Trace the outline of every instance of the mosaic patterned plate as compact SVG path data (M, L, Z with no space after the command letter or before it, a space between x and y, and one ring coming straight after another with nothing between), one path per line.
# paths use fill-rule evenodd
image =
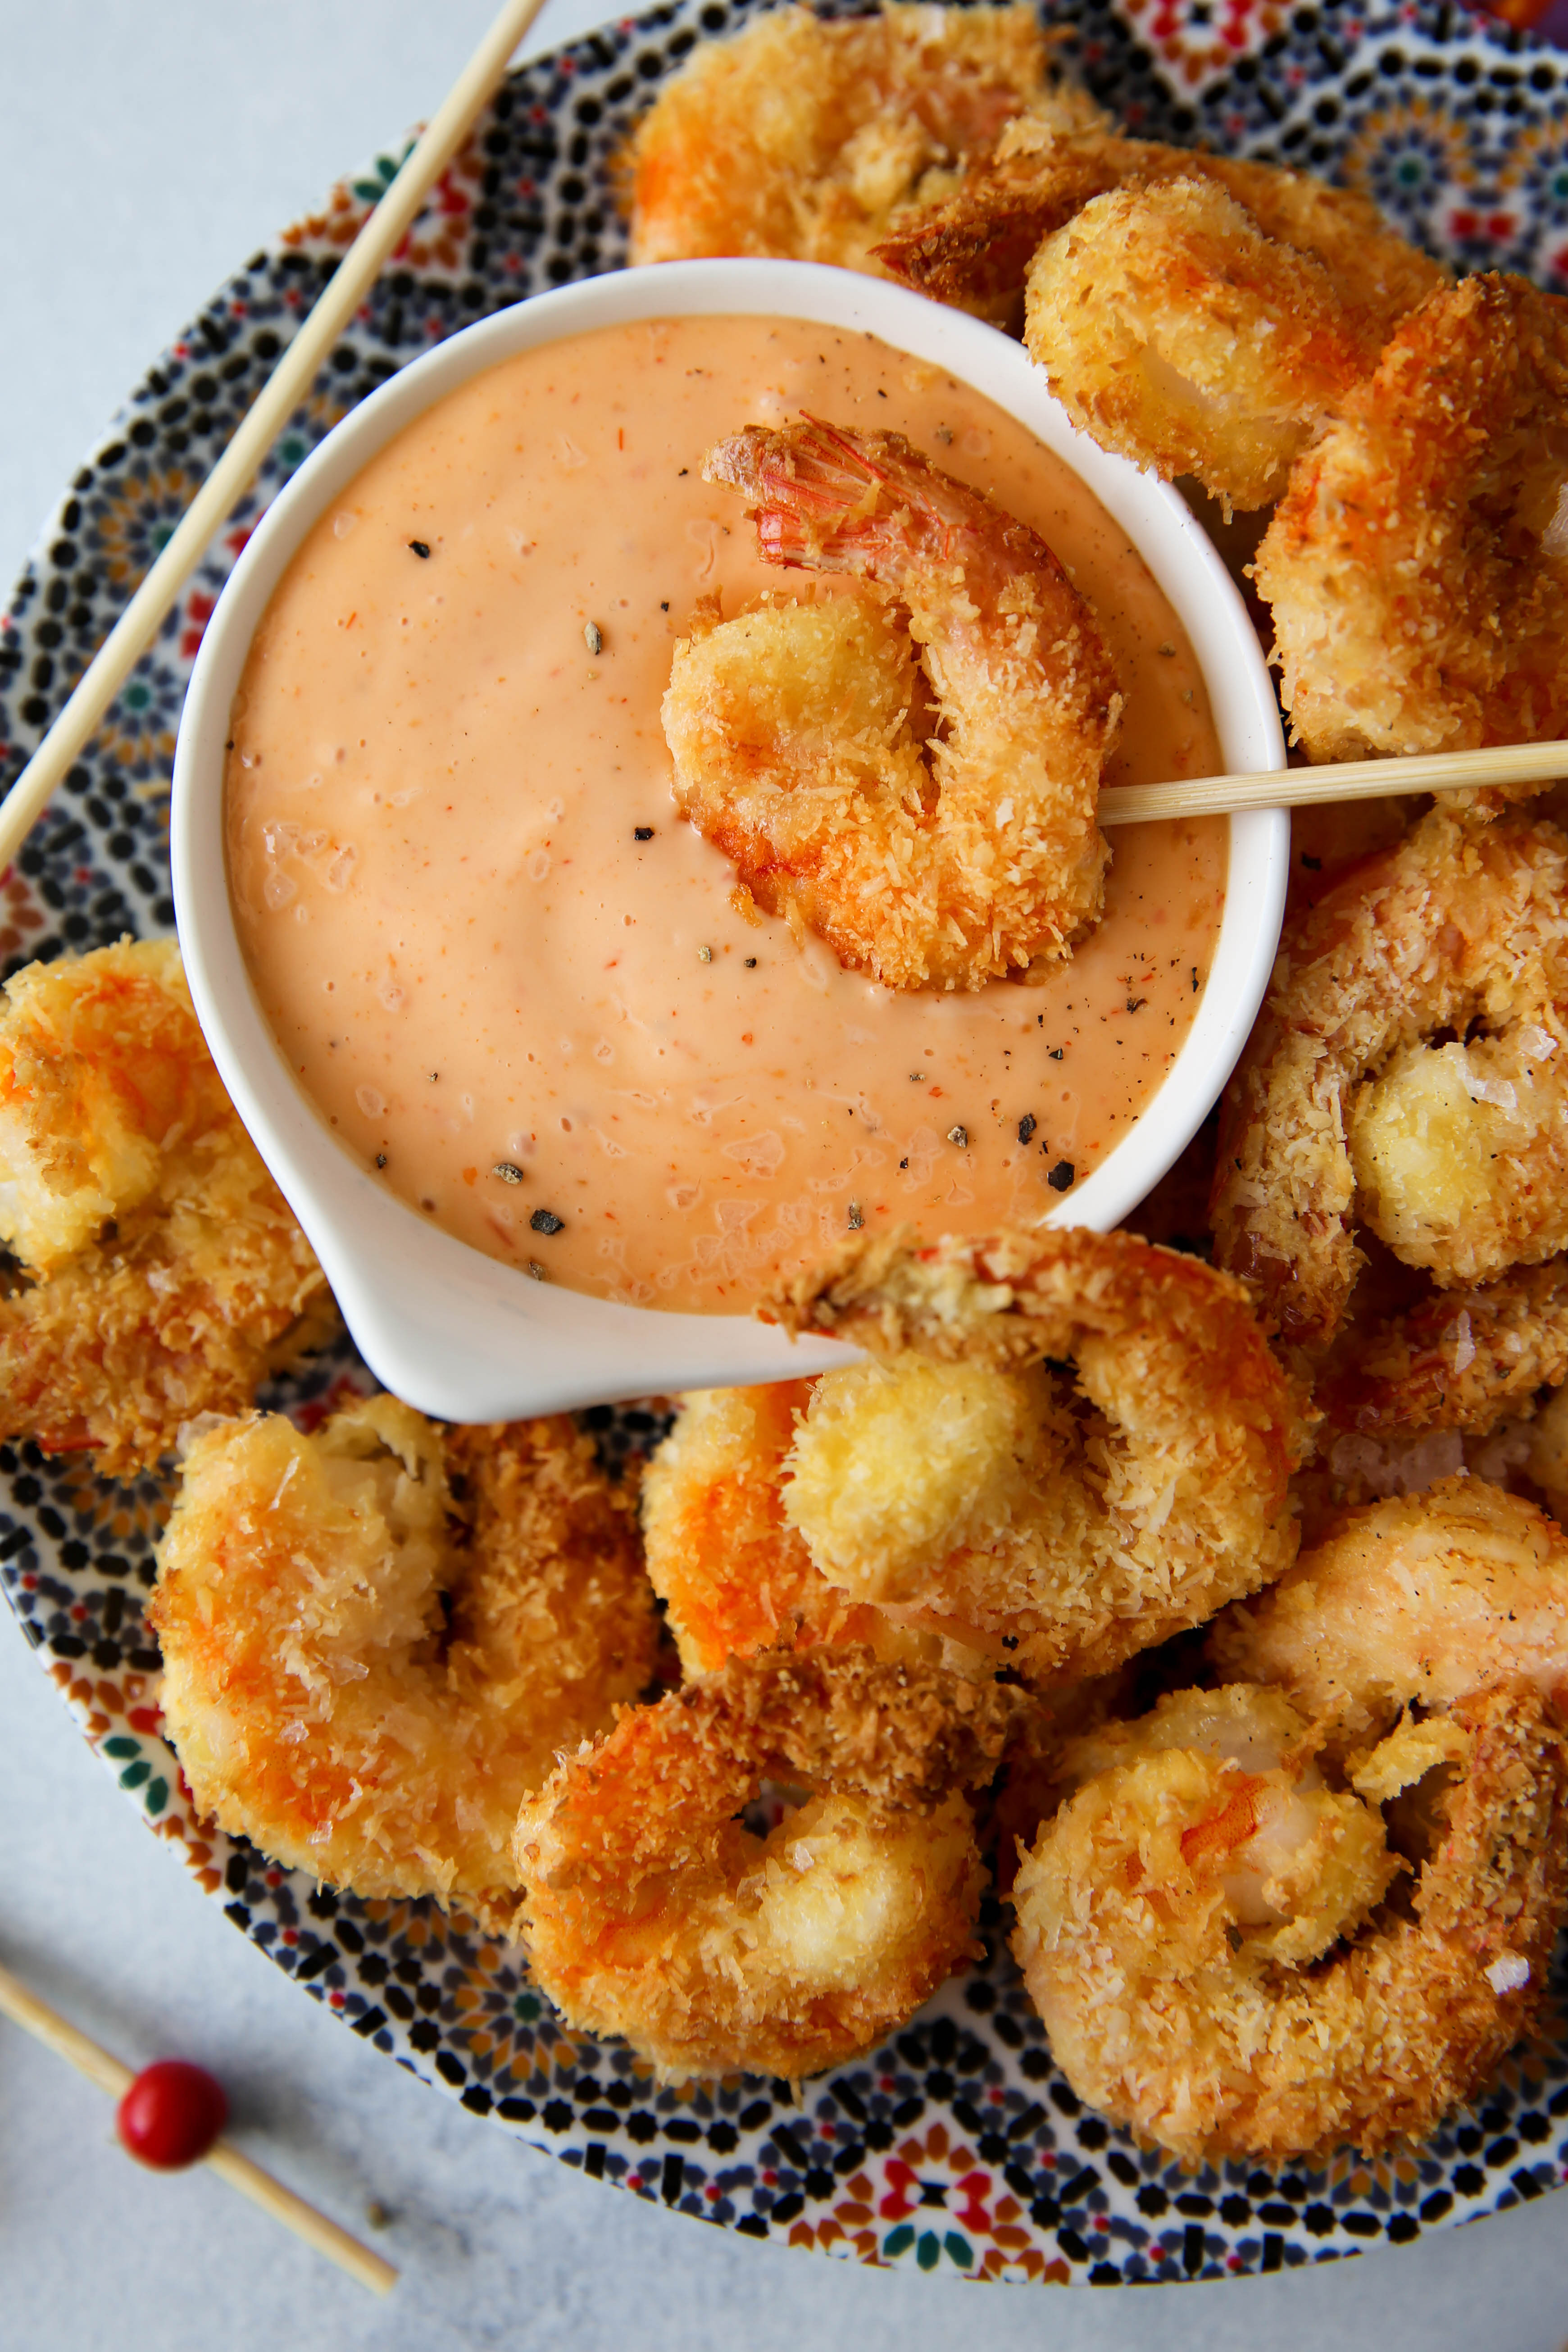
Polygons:
M990 1957L867 2060L804 2087L749 2078L694 2093L658 2090L632 2054L563 2032L509 1949L423 1902L368 1903L323 1892L197 1819L159 1727L157 1654L142 1619L167 1494L156 1480L114 1487L73 1464L0 1446L0 1578L24 1633L127 1798L254 1943L374 2048L588 2175L751 2236L969 2277L1104 2284L1265 2272L1338 2256L1533 2200L1568 2178L1568 2031L1511 2059L1485 2103L1415 2155L1275 2172L1235 2165L1190 2176L1084 2108L1052 2063L993 1913L984 1921ZM165 789L188 670L218 592L261 509L329 426L403 362L466 323L542 289L620 265L625 248L606 168L635 112L696 42L738 26L755 0L680 0L515 72L353 325L52 810L0 886L0 960L6 974L28 961L171 926ZM1080 76L1141 132L1300 163L1366 187L1411 236L1466 268L1509 267L1568 293L1568 58L1523 34L1434 0L1081 0L1073 37ZM387 153L248 261L157 362L74 479L0 624L0 783L19 770L402 157ZM268 1402L318 1418L338 1385L371 1385L348 1355ZM612 1446L644 1448L657 1433L650 1415L591 1413Z

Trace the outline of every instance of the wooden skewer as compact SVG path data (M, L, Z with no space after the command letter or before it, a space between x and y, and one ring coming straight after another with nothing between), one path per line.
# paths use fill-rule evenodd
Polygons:
M398 2280L398 2271L283 2186L221 2137L207 2154L205 2162L300 2237L375 2293L385 2294ZM132 2071L58 2014L8 1970L0 1966L0 2011L68 2061L118 2101L135 2080Z
M1552 741L1457 753L1400 756L1263 773L1223 775L1153 785L1111 788L1101 794L1097 815L1102 826L1188 816L1232 814L1264 808L1317 804L1426 792L1439 793L1485 785L1551 781L1568 776L1568 741Z
M163 550L73 690L64 708L0 805L0 871L9 865L71 764L92 736L127 677L150 646L195 564L243 495L373 282L416 218L427 191L451 160L545 0L506 0L489 31L365 223Z

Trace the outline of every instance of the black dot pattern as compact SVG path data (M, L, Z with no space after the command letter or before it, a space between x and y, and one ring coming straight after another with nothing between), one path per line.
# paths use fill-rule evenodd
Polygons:
M159 1728L156 1647L142 1618L170 1486L156 1476L118 1486L26 1445L0 1447L0 1580L21 1627L109 1770L242 1931L357 2033L457 2098L595 2178L752 2236L967 2275L1094 2284L1213 2278L1324 2261L1541 2197L1568 2173L1568 2053L1563 2031L1510 2059L1483 2105L1408 2155L1269 2170L1234 2163L1189 2175L1085 2108L1057 2070L1005 1947L1005 1919L987 1906L984 1958L879 2051L804 2088L749 2078L696 2090L660 2089L629 2052L564 2031L510 1948L425 1902L367 1902L321 1890L199 1820ZM331 425L401 365L474 319L625 259L613 166L637 112L695 43L741 26L755 0L679 0L514 73L280 438L253 493L217 537L167 625L0 887L0 970L172 925L165 795L180 707L202 630L247 533L269 499ZM1411 236L1462 267L1510 267L1568 292L1568 58L1443 0L1264 7L1256 0L1086 0L1059 9L1071 68L1139 132L1292 163L1367 188ZM401 157L385 154L244 266L153 367L62 498L0 623L0 784L9 784L166 538ZM599 1407L583 1416L613 1471L647 1454L668 1424L655 1409ZM369 1378L346 1348L263 1401L306 1416Z

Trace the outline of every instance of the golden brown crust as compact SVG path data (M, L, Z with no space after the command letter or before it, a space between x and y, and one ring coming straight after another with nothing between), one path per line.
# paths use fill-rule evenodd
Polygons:
M1351 332L1370 365L1395 324L1446 278L1443 268L1391 229L1369 197L1281 167L1124 137L1107 131L1054 131L1025 116L1003 133L993 150L972 158L952 194L908 214L876 255L895 275L943 300L994 303L1021 289L1038 244L1068 224L1093 198L1121 186L1150 188L1175 179L1206 178L1220 184L1247 210L1267 237L1322 266Z
M1538 1266L1519 1267L1481 1287L1431 1293L1410 1310L1373 1327L1341 1361L1338 1354L1314 1386L1314 1400L1326 1417L1317 1442L1322 1454L1341 1433L1385 1438L1408 1430L1454 1429L1482 1437L1510 1419L1529 1419L1539 1389L1560 1386L1568 1375L1568 1255L1559 1255Z
M283 1353L325 1337L336 1315L314 1255L228 1101L195 1021L174 941L121 944L22 972L8 984L0 1028L0 1174L7 1180L6 1236L30 1276L0 1302L0 1435L34 1437L47 1452L87 1448L102 1475L127 1475L153 1466L174 1447L181 1425L203 1413L243 1411Z
M721 1675L624 1715L609 1736L564 1762L518 1818L516 1856L528 1890L520 1920L537 1979L574 2024L625 2037L668 2078L744 2069L797 2078L853 2055L908 2015L970 1951L982 1875L963 1789L992 1776L1019 1696L874 1660L863 1650L836 1649L732 1660ZM771 1774L815 1792L762 1840L736 1819Z
M631 1513L595 1465L591 1446L565 1417L447 1433L388 1397L345 1409L309 1438L279 1415L223 1424L195 1440L163 1546L150 1618L163 1648L163 1715L198 1807L279 1861L367 1895L433 1894L472 1900L515 1885L510 1841L520 1800L546 1776L556 1749L610 1722L616 1704L640 1692L651 1674L658 1633Z
M1256 558L1255 579L1273 610L1277 657L1295 733L1315 761L1446 751L1556 737L1568 726L1568 551L1560 501L1568 480L1568 310L1520 278L1488 273L1436 292L1396 330L1373 374L1349 391L1324 437L1300 457Z
M1431 1740L1405 1742L1441 1758L1449 1785L1428 1801L1437 1832L1408 1897L1388 1905L1312 1967L1283 1966L1232 1919L1223 1883L1238 1809L1250 1822L1253 1783L1217 1784L1196 1754L1113 1769L1090 1781L1047 1829L1018 1876L1016 1950L1058 2061L1087 2102L1190 2161L1321 2158L1346 2141L1370 2155L1403 2138L1421 2139L1480 2087L1542 2006L1567 1879L1568 1751L1533 1690L1510 1685L1458 1702ZM1392 1754L1381 1785L1391 1789L1426 1758L1404 1765Z
M1439 1224L1407 1213L1384 1234L1399 1255L1452 1284L1474 1284L1521 1261L1548 1259L1568 1243L1568 1137L1554 1065L1568 1035L1568 840L1552 825L1509 818L1479 829L1435 810L1399 845L1351 871L1283 940L1269 996L1224 1098L1213 1213L1217 1262L1253 1283L1288 1342L1321 1351L1343 1319L1359 1262L1354 1221L1368 1206L1351 1152L1362 1083L1447 1030L1463 1036L1479 1024L1494 1034L1480 1046L1446 1047L1444 1066L1479 1096L1453 1123L1468 1150L1458 1212ZM1506 1082L1514 1109L1483 1098Z
M1097 442L1165 478L1192 475L1226 505L1250 510L1267 505L1283 490L1293 457L1369 360L1323 266L1315 257L1268 236L1248 209L1213 177L1193 175L1117 188L1092 198L1039 247L1027 272L1026 344L1075 423Z
M886 5L877 16L827 22L802 6L771 11L732 41L702 43L637 126L629 153L633 263L729 254L775 255L876 271L870 250L910 203L945 193L965 155L990 145L1005 122L1028 108L1062 125L1094 121L1099 112L1085 98L1057 84L1048 64L1050 43L1026 5L961 9Z
M853 1370L819 1381L792 1456L784 1505L822 1571L850 1594L984 1652L1001 1643L1010 1663L1037 1685L1103 1673L1280 1573L1296 1549L1287 1485L1305 1442L1297 1403L1238 1285L1196 1262L1125 1234L1071 1230L914 1248L900 1235L849 1241L829 1265L775 1297L768 1309L791 1330L824 1330L868 1349L892 1376ZM860 1465L857 1479L834 1479L841 1454Z
M1465 1694L1507 1682L1530 1683L1554 1703L1568 1696L1568 1537L1538 1507L1479 1478L1457 1475L1418 1496L1394 1497L1340 1514L1330 1533L1268 1591L1227 1612L1214 1623L1207 1647L1221 1674L1277 1684L1310 1714L1334 1721L1342 1736L1361 1739L1384 1732L1406 1705L1445 1708Z
M766 602L727 624L703 613L677 647L661 717L674 763L676 804L730 860L756 903L818 932L842 963L895 988L971 988L1059 960L1100 918L1109 847L1097 824L1100 776L1122 707L1113 667L1092 613L1038 535L889 433L859 434L811 418L774 432L751 426L708 453L704 474L746 493L764 560L867 583L821 604ZM924 743L910 720L922 673L941 724Z

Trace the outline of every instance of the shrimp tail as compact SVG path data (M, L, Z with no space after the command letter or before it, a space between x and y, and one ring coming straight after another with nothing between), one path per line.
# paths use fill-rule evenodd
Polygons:
M1000 582L1020 566L1042 572L1053 586L1069 584L1058 559L1039 535L968 487L944 475L896 432L854 435L806 414L799 423L779 429L749 426L713 447L704 461L703 478L738 489L753 502L749 510L763 561L784 567L850 573L899 589L914 567L963 567L972 588L978 574Z

